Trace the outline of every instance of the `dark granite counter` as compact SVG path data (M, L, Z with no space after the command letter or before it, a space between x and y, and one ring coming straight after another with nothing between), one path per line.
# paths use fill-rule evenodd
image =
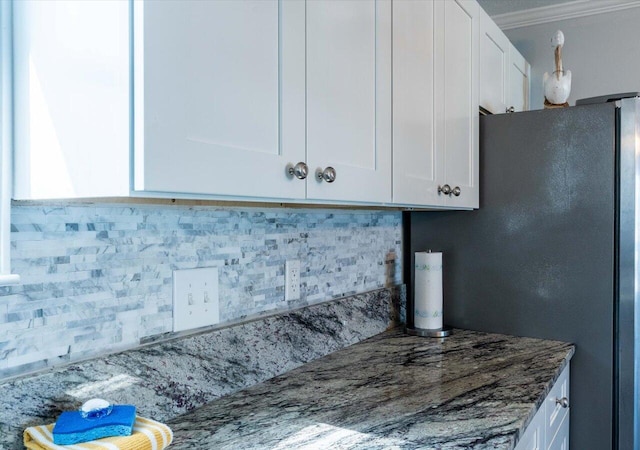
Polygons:
M389 449L512 449L574 352L573 345L559 342L458 330L445 340L407 336L397 329L379 335L331 354L267 381L212 402L170 422L175 438L172 448L195 449L286 449L309 448Z
M397 326L402 309L404 289L379 290L343 298L230 326L208 329L193 335L171 337L139 348L54 368L38 373L0 382L0 400L4 408L0 408L0 449L22 449L22 432L26 427L54 422L62 411L78 409L83 402L94 397L105 398L112 402L136 405L140 415L164 422L224 396L285 373L304 364Z

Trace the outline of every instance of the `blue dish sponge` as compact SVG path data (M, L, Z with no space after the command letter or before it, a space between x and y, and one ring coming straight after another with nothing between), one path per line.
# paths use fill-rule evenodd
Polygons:
M114 405L110 414L99 418L89 419L83 418L80 411L67 411L62 413L59 417L53 429L53 439L55 444L60 445L68 445L95 440L106 437L117 436L128 436L132 434L134 424L136 416L136 407L132 405Z

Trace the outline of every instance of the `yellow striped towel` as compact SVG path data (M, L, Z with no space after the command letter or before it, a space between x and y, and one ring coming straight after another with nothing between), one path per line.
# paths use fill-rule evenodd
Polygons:
M54 444L52 431L54 424L31 427L26 428L23 435L25 448L33 450L148 450L161 450L169 446L173 439L173 433L167 425L152 420L137 416L133 429L133 433L129 436L115 436L72 445L62 446Z

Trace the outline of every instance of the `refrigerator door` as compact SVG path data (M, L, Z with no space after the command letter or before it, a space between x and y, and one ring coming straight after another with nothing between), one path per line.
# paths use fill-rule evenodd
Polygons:
M616 105L609 104L480 117L480 210L465 212L413 212L405 223L411 240L405 250L408 257L414 252L429 249L443 252L444 322L455 327L574 342L577 347L571 369L571 449L610 449L613 441L613 389L616 207ZM412 270L406 270L405 279L412 287ZM409 297L408 310L413 306Z
M637 352L640 335L638 327L640 323L639 292L639 281L638 258L640 257L638 236L640 223L640 199L638 181L640 174L640 100L634 99L619 100L619 123L620 135L619 144L620 178L618 199L619 209L619 232L617 240L618 258L617 270L619 274L617 288L619 311L617 353L618 357L617 370L618 383L616 391L617 399L618 428L617 433L619 449L639 449L638 435L640 428L638 413L638 371L640 363Z

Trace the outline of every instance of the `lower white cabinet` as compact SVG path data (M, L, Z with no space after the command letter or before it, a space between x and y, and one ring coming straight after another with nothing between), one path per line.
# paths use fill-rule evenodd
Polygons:
M548 450L569 450L569 430L570 414L571 413L567 412L562 421L556 435L554 437L548 447Z
M569 450L570 399L569 384L570 368L568 364L552 388L542 405L526 429L514 450Z
M522 437L516 446L516 450L545 450L544 427L544 414L541 415L542 407L530 423Z

